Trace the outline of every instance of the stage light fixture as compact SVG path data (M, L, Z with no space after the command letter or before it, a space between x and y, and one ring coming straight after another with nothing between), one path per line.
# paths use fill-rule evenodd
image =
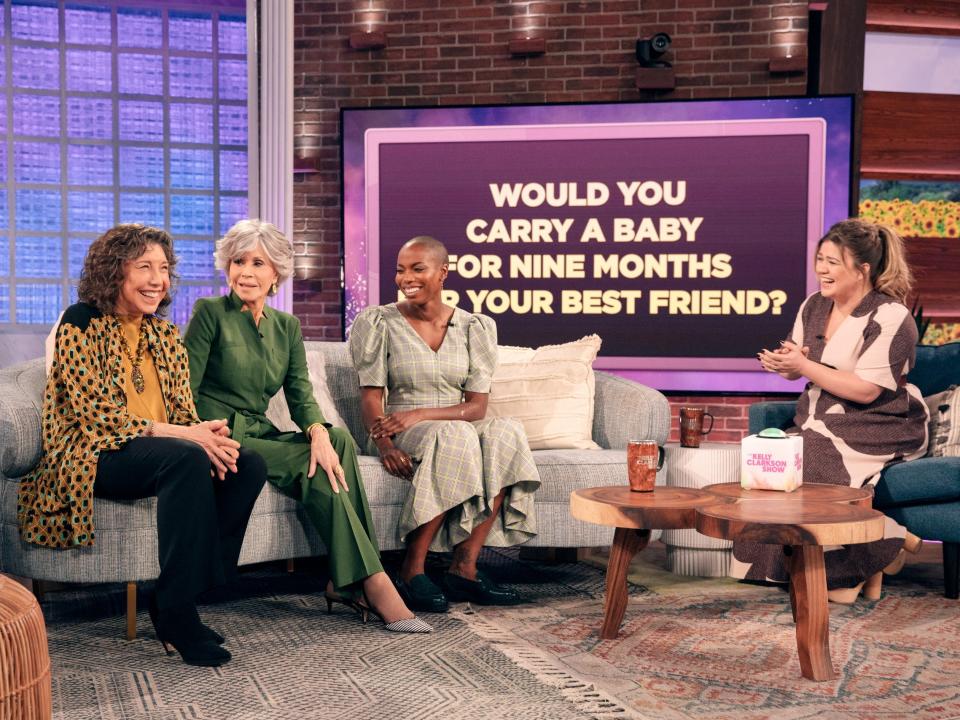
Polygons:
M659 32L646 39L638 39L636 43L636 58L640 66L644 68L668 68L672 67L671 63L659 59L669 48L671 44L671 38L667 33Z

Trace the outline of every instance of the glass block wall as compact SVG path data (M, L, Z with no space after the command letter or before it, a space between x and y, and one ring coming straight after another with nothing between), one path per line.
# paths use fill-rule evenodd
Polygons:
M195 298L222 291L222 282L212 264L213 241L247 213L247 46L243 1L191 2L96 0L0 0L0 85L5 90L0 115L0 265L0 328L50 327L61 310L76 299L76 286L87 247L102 231L119 222L138 222L164 227L174 236L181 278L171 316L176 323L186 323Z

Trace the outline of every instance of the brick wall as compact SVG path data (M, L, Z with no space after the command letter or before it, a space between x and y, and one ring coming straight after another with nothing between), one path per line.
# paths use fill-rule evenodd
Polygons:
M669 396L671 423L669 442L679 442L679 418L680 408L684 406L703 407L715 417L713 429L705 439L712 442L739 442L747 433L749 404L766 400L783 400L785 397L740 396L730 397L707 396Z
M340 238L339 111L340 107L463 104L602 101L782 95L804 93L805 74L771 75L767 68L768 59L789 45L796 52L806 47L807 0L599 0L583 2L564 0L295 0L295 155L311 158L317 172L297 174L294 192L294 239L299 279L294 282L294 312L301 318L306 336L313 339L340 339ZM660 31L669 33L674 41L665 58L673 62L677 80L674 92L636 90L635 40ZM546 53L532 58L512 57L506 48L510 40L528 33L529 27L546 38ZM386 32L389 47L375 51L350 50L348 35L368 27ZM725 415L723 432L734 432L732 424Z

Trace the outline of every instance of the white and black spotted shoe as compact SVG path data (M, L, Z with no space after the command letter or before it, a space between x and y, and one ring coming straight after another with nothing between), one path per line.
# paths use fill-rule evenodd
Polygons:
M389 624L385 623L384 627L388 630L395 632L406 633L429 633L433 632L433 627L415 616L414 617L393 622Z

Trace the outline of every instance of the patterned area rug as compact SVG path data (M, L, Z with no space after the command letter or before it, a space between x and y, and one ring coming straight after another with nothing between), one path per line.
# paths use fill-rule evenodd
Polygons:
M365 627L353 613L339 605L328 616L322 592L326 580L308 568L291 575L273 567L244 574L237 585L211 599L200 610L206 622L224 634L234 659L220 669L194 668L164 654L144 611L138 617L139 636L133 643L123 640L122 595L114 585L46 593L43 605L53 666L54 719L62 720L181 720L187 719L286 720L329 718L394 720L402 718L572 720L631 716L595 688L561 671L537 673L519 664L498 646L478 633L466 618L484 611L459 603L449 615L423 615L436 629L431 635L405 635L388 632L373 617ZM584 564L563 575L581 587L571 587L543 576L533 584L537 598L590 597L598 591L601 573ZM533 569L510 557L488 552L482 565L492 574L507 579L527 578Z
M561 672L593 685L632 716L671 719L749 720L760 718L899 718L926 719L960 718L960 602L943 598L939 554L929 562L911 563L895 578L886 578L881 601L830 607L831 656L840 678L831 682L814 683L801 678L788 594L777 587L750 585L731 580L677 577L666 571L662 545L654 544L635 560L631 574L630 601L619 638L600 641L601 602L572 595L520 608L487 610L464 618L480 634L538 677ZM604 558L599 555L577 565L551 567L555 583L587 563L602 569Z
M960 718L960 604L942 597L942 574L937 561L910 564L897 578L888 579L880 602L831 607L831 651L839 680L815 684L801 678L788 599L783 590L726 580L677 577L666 571L662 545L655 543L636 559L631 576L630 601L621 635L617 640L601 641L597 633L602 615L604 557L553 565L519 560L516 551L486 551L481 565L491 576L523 592L532 602L515 608L474 608L460 603L447 615L426 615L437 631L429 636L403 636L387 632L373 620L365 627L343 608L326 615L322 571L306 568L290 576L272 567L245 574L241 582L201 608L206 621L226 635L235 659L221 669L192 668L164 655L144 612L139 617L140 637L130 644L122 639L121 596L114 587L50 593L44 603L54 667L54 717L60 720L276 719L327 718L603 719L616 718L751 720L758 718Z

